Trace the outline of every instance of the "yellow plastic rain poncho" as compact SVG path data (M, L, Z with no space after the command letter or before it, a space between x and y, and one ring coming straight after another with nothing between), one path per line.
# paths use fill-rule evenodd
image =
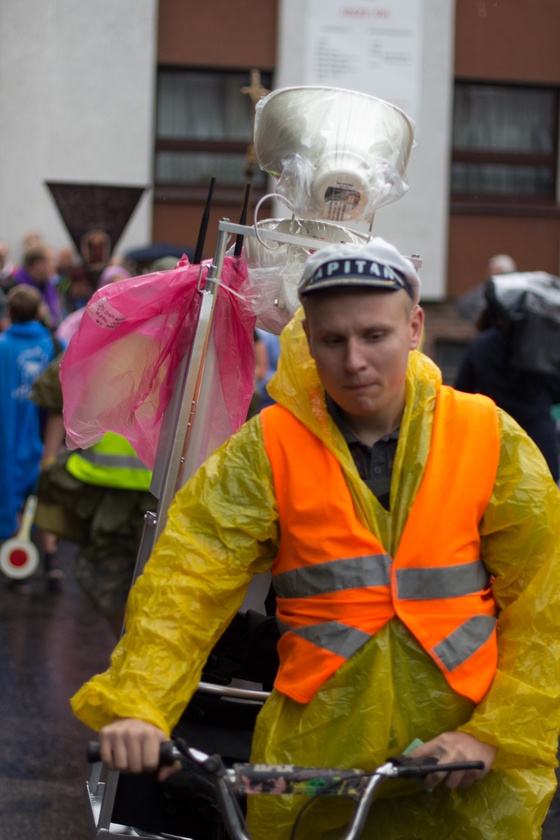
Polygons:
M480 527L484 562L495 577L494 592L499 608L499 667L490 691L475 709L471 701L453 692L440 671L397 618L389 623L325 683L309 704L303 706L274 691L260 715L254 739L254 760L308 765L371 768L405 749L415 737L425 741L444 731L459 729L499 747L492 772L469 788L451 792L440 785L430 794L412 782L407 789L385 787L384 798L374 803L364 834L392 840L477 840L537 840L554 789L560 710L560 495L538 450L512 419L500 412L502 440L500 463L494 491ZM241 604L252 575L269 569L276 554L279 534L270 467L264 449L258 416L215 453L178 494L168 514L168 524L129 599L126 634L114 652L110 669L87 683L71 700L77 717L97 730L117 716L142 718L170 732L195 689L208 652ZM439 370L417 351L411 354L406 386L406 401L391 486L391 512L384 510L360 479L345 442L326 411L322 390L297 316L283 333L279 371L270 386L271 395L306 423L338 457L352 491L359 516L394 555L427 458L435 397L440 384ZM255 838L287 838L302 798L250 797L250 823ZM301 822L301 837L337 838L350 810L341 799L321 799Z

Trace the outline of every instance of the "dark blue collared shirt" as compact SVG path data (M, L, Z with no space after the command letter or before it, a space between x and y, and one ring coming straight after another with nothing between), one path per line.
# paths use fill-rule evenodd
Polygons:
M390 487L399 434L398 428L379 440L371 447L357 438L345 423L341 410L333 400L327 395L326 399L328 411L342 434L349 448L359 474L364 482L386 510L390 510Z

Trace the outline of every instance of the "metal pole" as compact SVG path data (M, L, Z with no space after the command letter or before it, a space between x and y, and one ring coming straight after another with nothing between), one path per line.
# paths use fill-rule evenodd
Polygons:
M229 233L220 229L213 263L209 269L204 289L198 290L203 297L191 351L186 354L180 368L174 397L167 408L162 427L156 458L158 469L154 471L151 489L158 500L157 513L147 512L137 555L133 581L141 574L151 554L156 541L165 524L168 509L176 492L190 475L185 469L191 436L197 419L199 427L204 418L202 414L197 415L197 405L203 382L213 371L205 370L207 354L215 304L219 286L215 281L221 274ZM96 836L113 836L109 830L119 776L119 771L109 771L104 787L99 817L96 827ZM90 784L99 791L99 768L92 771ZM90 795L90 807L93 800Z
M156 465L150 490L158 499L157 513L147 512L137 558L134 580L141 573L166 522L167 512L176 492L193 472L193 468L187 469L189 462L189 447L193 432L204 420L197 408L203 383L214 371L205 371L215 305L220 283L214 282L221 274L229 233L220 229L218 236L213 263L209 268L204 289L199 290L202 300L191 351L186 354L179 370L174 396L165 413L156 458Z

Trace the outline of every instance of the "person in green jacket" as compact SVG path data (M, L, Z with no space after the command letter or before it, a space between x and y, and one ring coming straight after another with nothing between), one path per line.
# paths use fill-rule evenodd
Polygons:
M107 432L99 443L89 449L70 452L61 448L64 438L62 407L62 391L58 375L61 353L34 384L32 399L49 413L45 428L42 467L38 490L38 505L34 523L48 534L77 543L80 547L75 560L76 578L99 612L106 617L115 634L119 636L122 630L125 607L131 584L146 511L155 509L156 501L150 492L151 472L138 458L133 448L122 436ZM56 546L49 544L50 552L54 553Z

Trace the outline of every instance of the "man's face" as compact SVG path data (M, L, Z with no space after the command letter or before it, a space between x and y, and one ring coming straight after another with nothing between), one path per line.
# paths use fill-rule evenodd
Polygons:
M390 419L404 408L404 387L409 351L418 347L422 335L423 313L419 307L414 307L405 291L390 292L366 290L359 288L325 295L318 293L315 299L311 293L305 303L306 318L304 325L311 354L316 363L318 373L326 391L350 418L368 418L380 414Z
M50 265L48 259L37 259L32 265L28 267L28 273L36 283L45 284L49 278L50 274Z

